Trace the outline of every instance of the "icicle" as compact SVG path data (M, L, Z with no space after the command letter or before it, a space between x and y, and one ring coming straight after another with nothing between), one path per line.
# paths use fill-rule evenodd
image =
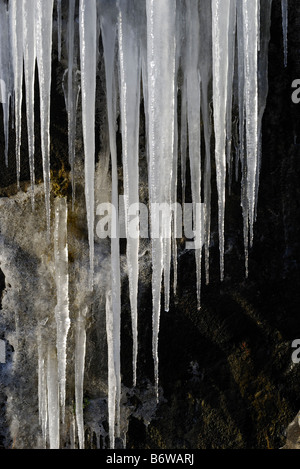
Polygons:
M236 0L231 0L229 18L228 43L228 71L227 94L227 104L226 127L226 141L227 145L226 150L227 154L228 182L229 194L231 194L232 170L232 113L233 91L234 64L235 62L236 24Z
M87 308L86 308L81 312L79 312L78 318L76 324L75 352L75 395L76 415L76 419L78 431L79 448L83 450L85 445L84 440L84 431L83 408L83 393L84 371L85 362L86 346L86 337L85 324L86 320Z
M217 181L218 197L219 231L220 269L220 274L221 282L224 278L224 229L225 207L226 160L225 150L226 134L226 117L227 95L228 71L228 41L229 17L231 2L230 0L212 0L212 28L213 50L213 94L214 116L215 144L215 154Z
M178 275L177 271L178 267L177 256L177 239L178 235L177 230L177 225L178 209L177 200L178 172L178 127L179 126L175 125L174 132L174 147L173 154L174 154L172 171L173 171L172 185L171 200L174 205L175 209L173 213L172 226L172 247L173 269L173 288L174 296L176 296L177 289ZM176 97L174 109L174 121L177 125L177 92ZM168 311L169 309L169 305L165 303L165 310ZM176 68L176 77L177 75L177 66Z
M12 73L10 61L10 55L9 24L9 18L6 5L3 0L1 0L0 5L0 81L0 94L3 111L3 121L5 141L5 162L8 167L8 155L9 133L9 125L10 103L12 83L13 79L11 75Z
M242 2L237 2L237 35L238 39L237 43L238 65L238 96L239 118L239 151L236 157L236 180L238 180L238 166L240 160L242 173L245 163L244 161L245 157L245 145L244 141L245 125L245 115L244 92L244 50L243 27L243 17Z
M40 94L40 110L41 132L41 143L43 163L43 172L45 192L45 198L47 225L48 239L50 239L50 106L51 84L51 62L52 40L52 28L53 0L36 0L36 43L37 59Z
M49 441L50 445L50 449L59 449L60 445L60 420L59 397L59 391L57 369L57 359L56 355L55 350L51 345L48 346L47 365L47 385L48 405Z
M35 170L34 162L35 142L34 117L34 91L35 75L36 55L35 32L35 0L24 0L23 21L24 56L25 85L26 89L26 106L27 118L28 140L29 163L30 167L31 190L32 194L32 208L34 209L35 202L34 198Z
M171 50L174 55L174 59L172 59L173 70L172 83L172 107L174 112L172 126L172 137L171 158L172 160L171 165L170 196L169 203L172 208L171 215L171 222L169 226L170 232L170 239L164 240L166 252L164 264L164 287L165 311L168 312L170 307L170 289L171 267L171 258L173 267L173 289L174 295L176 295L178 275L177 274L177 238L182 236L182 226L180 226L180 231L178 231L178 218L182 219L182 210L177 201L178 177L178 72L180 64L180 55L182 52L182 44L183 28L184 24L180 17L182 10L180 7L180 3L176 2L175 30L174 33L174 49Z
M198 4L198 0L191 0L187 2L187 20L186 25L187 29L186 33L187 37L187 61L186 65L187 93L187 109L188 127L189 151L192 195L194 221L196 217L197 208L201 202L201 123L200 110L201 82L199 66L200 46ZM200 308L201 284L201 268L202 248L195 249L197 284L197 292L198 308ZM200 225L197 229L201 230L202 221L200 218Z
M115 2L111 2L107 0L102 0L100 4L101 18L101 28L104 52L106 84L108 121L109 125L109 137L111 157L112 185L112 204L115 210L116 217L112 221L111 258L111 285L113 324L114 369L116 385L116 405L114 414L117 436L120 434L120 411L121 389L120 356L120 319L121 311L120 298L121 294L120 287L120 261L119 230L118 223L114 223L118 220L119 213L118 204L118 181L117 160L116 137L116 81L114 71L115 48L118 14ZM110 421L112 422L113 416L110 414ZM113 373L110 369L108 373Z
M244 86L245 106L246 128L247 156L247 174L246 191L249 222L249 242L251 247L253 240L253 230L255 210L256 182L258 167L258 65L258 60L257 56L258 46L258 34L259 26L257 22L257 16L258 0L245 0L243 4L244 63Z
M200 15L200 60L201 82L201 107L204 132L205 151L204 174L204 230L205 236L204 240L205 248L205 270L206 284L209 284L209 252L210 242L211 220L211 136L212 132L211 115L210 103L213 99L209 93L210 84L212 77L212 38L211 27L212 21L211 0L203 0L201 4Z
M90 288L93 289L94 255L94 186L95 164L95 104L96 82L97 35L97 12L95 0L80 0L80 47L81 69L82 103L82 115L85 161L85 190L88 230L88 234L90 254Z
M238 94L239 116L239 158L241 165L242 178L241 185L241 204L243 215L243 228L244 244L245 266L245 276L248 277L249 271L249 212L246 189L247 179L246 166L247 168L245 146L245 105L244 94L245 80L244 57L244 38L243 15L243 6L241 2L237 2L237 34L238 40L237 44L238 54ZM236 181L238 178L238 158L236 158Z
M133 4L131 0L123 1L118 3L120 8L119 17L119 47L120 81L121 115L124 182L125 218L127 241L127 260L128 270L132 325L133 343L133 385L136 386L136 373L138 348L137 309L138 277L139 225L138 207L139 199L139 120L141 64L139 52L137 31L138 19L133 12L137 11L138 4ZM137 229L134 232L130 224L133 215L134 217L134 223ZM135 212L130 214L129 209L132 211L135 206Z
M21 138L21 133L22 125L21 127L22 115L22 94L23 72L23 2L16 0L11 0L9 3L10 29L11 46L14 81L14 93L15 115L16 141L16 157L17 179L17 187L20 188L20 160Z
M271 14L272 4L272 0L266 0L260 6L260 32L261 30L260 39L260 50L258 56L258 68L259 72L258 77L259 101L258 108L258 136L259 140L258 157L258 168L256 182L255 218L256 220L258 199L259 181L261 162L261 144L262 122L265 109L268 92L268 53L270 37Z
M174 208L171 222L172 242L173 277L173 292L175 297L177 292L178 272L178 261L177 238L182 236L182 209L177 202L178 178L178 140L179 136L178 125L178 73L180 65L180 57L182 53L182 40L184 24L182 20L182 10L178 9L180 3L176 2L175 43L174 79L174 117L173 148L172 178L171 185L171 203ZM165 310L169 311L169 297L165 297ZM180 217L180 232L178 232L178 220ZM168 281L165 275L164 281Z
M186 78L184 73L179 87L180 91L180 147L179 145L180 153L181 185L182 191L182 204L184 207L186 188L186 174L187 152L187 144L188 140L187 133L187 101ZM178 65L182 70L186 70L186 52L185 54L186 46L186 16L185 11L186 7L185 2L177 1L176 7L177 9L177 24L176 28L177 32L176 45L179 64Z
M72 416L72 418L70 428L70 444L71 448L69 449L76 449L75 445L76 443L76 424L74 416Z
M145 147L147 163L149 159L149 134L148 136L149 131L148 112L147 113L148 105L148 89L147 66L147 35L146 14L146 10L145 8L146 2L142 3L143 9L141 12L140 25L140 45L141 63L142 73L141 71L142 91L145 120L145 137L146 135Z
M57 295L57 304L55 310L55 314L57 329L57 351L58 371L60 394L60 400L62 419L64 423L65 412L66 374L67 336L70 325L69 310L68 285L68 255L67 232L67 202L65 198L56 198L55 203L55 219L54 242L54 253Z
M186 172L187 150L187 114L186 93L187 95L186 86L186 78L184 80L181 91L181 125L180 129L181 133L180 141L181 161L181 173L182 195L182 200L183 204L185 203L186 181Z
M61 55L62 29L62 17L61 4L61 0L57 0L57 19L58 37L58 60L61 61Z
M283 34L284 54L284 66L287 67L288 53L288 0L281 0L282 16L282 26Z
M176 44L175 31L172 24L172 29L170 37L170 67L168 71L171 77L170 84L170 96L167 102L169 106L168 112L170 121L169 134L164 144L165 146L162 155L167 155L164 159L165 166L164 185L164 199L170 208L165 218L165 212L162 219L163 251L164 292L164 308L167 313L169 311L170 295L171 258L173 239L171 230L173 220L176 220L176 205L175 207L175 211L172 212L171 208L173 203L172 196L174 188L174 185L177 185L177 167L176 170L176 174L174 174L174 160L178 158L174 154L176 133L175 128L175 115L177 119L177 115L175 109L175 105L177 105L177 99L175 96L175 81L177 86L176 61ZM173 19L171 15L171 24Z
M46 374L47 366L47 356L45 352L45 347L42 338L41 332L39 329L38 334L38 391L39 413L39 422L41 426L42 430L43 439L45 448L46 448L47 436L48 414L47 395L47 378Z
M116 389L117 385L116 380L114 353L114 320L112 308L112 298L110 290L106 296L106 330L107 334L108 354L108 405L109 425L109 429L110 449L114 449L115 445L115 434L116 394Z
M67 82L67 88L65 92L65 96L68 118L68 138L69 160L71 168L72 190L72 207L74 210L75 194L75 177L74 173L75 153L76 120L76 114L79 91L79 86L77 83L77 72L74 68L74 64L76 63L77 59L75 51L74 39L75 31L74 25L75 23L74 19L75 11L75 0L70 0L69 5L68 30L68 59Z
M146 4L147 10L147 43L148 107L149 131L149 188L151 212L152 265L153 337L152 344L154 363L156 394L158 400L158 341L160 318L160 302L163 267L169 269L168 245L171 241L170 233L171 225L171 216L167 213L161 224L159 211L157 205L163 203L171 204L172 166L174 138L174 125L175 85L174 81L175 63L175 12L174 3L169 0L165 1L147 0ZM160 34L163 29L164 35Z

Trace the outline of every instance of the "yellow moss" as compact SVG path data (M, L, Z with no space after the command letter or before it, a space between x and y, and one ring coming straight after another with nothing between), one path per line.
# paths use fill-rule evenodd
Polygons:
M187 397L187 398L189 402L189 404L192 404L192 406L195 402L195 400L193 396L190 392L188 392Z
M65 169L63 162L61 167L58 171L54 170L51 170L51 180L52 190L53 194L57 197L63 197L67 196L70 182L69 179L69 174Z
M149 431L150 435L151 438L154 444L154 448L155 447L159 449L167 449L167 446L161 434L157 428L153 426L151 426Z

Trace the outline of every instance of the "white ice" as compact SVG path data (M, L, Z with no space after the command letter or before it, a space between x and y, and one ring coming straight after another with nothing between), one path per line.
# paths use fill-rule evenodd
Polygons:
M67 228L67 220L68 214L66 198L59 197L55 199L55 217L54 240L54 255L57 298L57 304L55 308L55 316L57 328L57 351L58 371L60 394L60 400L62 420L64 423L65 411L66 377L67 345L67 337L70 326L69 309L69 294L68 257Z
M36 46L37 60L40 94L40 110L41 132L41 142L43 165L43 171L45 194L46 215L48 236L50 240L50 107L51 85L51 70L52 58L51 54L52 50L53 0L36 0L36 27L35 31L36 35Z
M80 16L79 20L80 30L80 51L81 73L82 107L82 117L85 163L85 190L88 230L88 235L90 254L90 287L92 288L93 284L94 262L94 189L95 165L95 104L96 82L97 37L97 12L95 0L80 0Z
M137 308L138 276L139 227L134 234L130 228L130 223L133 217L137 227L139 223L139 217L138 212L130 215L129 210L135 203L138 208L139 195L139 121L141 66L139 47L138 24L138 18L135 13L138 5L134 5L131 0L119 2L119 17L118 26L119 48L120 86L121 110L121 118L124 182L125 218L127 238L127 260L132 323L133 345L133 385L136 386L136 376L138 345L138 312Z

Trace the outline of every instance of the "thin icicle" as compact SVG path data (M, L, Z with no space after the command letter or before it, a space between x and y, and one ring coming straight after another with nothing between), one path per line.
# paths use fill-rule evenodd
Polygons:
M69 3L68 32L68 59L67 82L67 88L65 92L65 96L68 119L68 138L69 160L71 169L72 189L72 208L74 208L75 196L75 176L74 172L75 154L76 121L76 114L79 91L79 85L77 82L77 71L74 67L77 61L75 46L74 42L75 36L75 23L74 19L75 11L75 0L70 0Z
M119 200L118 191L117 153L116 142L116 79L114 71L115 60L115 49L116 37L118 14L115 2L111 2L107 0L102 0L100 4L101 18L101 29L104 53L106 84L108 120L109 126L109 136L111 159L112 183L112 193L111 200L117 217L113 217L112 224L111 255L111 285L113 324L114 371L116 384L116 401L114 415L116 426L116 435L120 436L120 411L121 389L120 354L120 331L121 311L120 296L121 298L120 281L120 257L119 234L119 227L117 222L119 214L118 201ZM111 421L113 417L110 416Z
M35 76L36 54L35 31L35 0L24 0L23 21L24 56L24 69L25 75L26 97L27 126L28 134L28 147L30 171L31 187L32 207L34 210L35 202L34 196L35 174L34 156L35 150L35 141L34 118L34 92Z
M187 92L186 87L186 78L184 80L181 91L181 125L180 130L181 134L180 141L181 163L181 173L182 195L182 200L183 204L185 203L186 183L186 179L187 145L187 107L186 96Z
M182 81L180 85L180 136L180 147L179 145L180 153L181 185L182 191L182 204L184 207L186 191L186 176L187 154L188 138L187 134L188 130L187 125L187 98L186 79L185 74L183 74ZM185 12L186 6L184 2L177 1L177 23L180 23L176 25L177 34L176 45L179 64L178 65L182 70L186 70L186 52L185 54L186 46L186 16Z
M4 0L1 0L0 5L0 81L0 95L3 111L3 122L5 142L5 146L4 153L6 166L8 166L8 155L9 133L9 127L10 105L13 79L12 74L10 56L9 21L9 17L7 7Z
M143 10L141 11L140 28L140 43L141 65L142 70L141 73L142 91L144 111L145 121L145 137L146 135L145 143L145 147L147 163L149 159L149 139L148 134L149 130L148 113L148 84L147 61L147 36L146 11L145 7L146 5L146 1L142 4Z
M198 4L198 0L189 0L187 3L187 20L186 22L187 48L186 52L187 56L186 70L187 88L187 111L188 125L189 153L191 182L193 209L193 217L195 221L197 216L197 211L200 206L201 200L201 118L200 114L201 98L201 82L199 66L200 48L200 38L199 23ZM198 308L200 308L201 284L201 268L202 248L195 249L197 285L197 292ZM200 226L195 228L201 230L203 221L200 216Z
M210 245L211 219L211 139L212 129L210 104L212 97L209 91L212 77L212 44L211 21L212 14L211 9L211 0L202 0L200 11L200 60L201 82L201 108L203 124L205 149L204 176L204 224L205 264L205 270L206 284L209 284L209 259L210 255L209 251Z
M174 137L174 124L175 86L174 82L175 60L175 6L173 1L147 0L146 4L147 10L147 56L148 96L149 142L149 189L151 209L152 268L152 303L153 311L152 315L153 331L152 347L153 353L156 394L158 400L158 342L160 319L161 297L161 286L163 267L169 269L168 244L171 240L170 234L171 224L171 215L164 216L163 222L161 227L158 204L167 203L170 208L171 192L172 168ZM160 34L163 29L164 35Z
M43 171L45 194L46 215L48 239L50 239L50 107L51 85L51 63L52 41L52 30L53 0L36 0L36 43L37 59L40 94L40 110L41 132L41 142L43 165Z
M164 169L165 171L164 177L165 179L163 200L168 204L170 208L174 206L172 198L173 192L177 183L177 167L175 175L174 170L174 160L178 158L174 154L175 147L177 150L177 145L175 145L175 139L177 135L175 128L175 119L177 116L175 109L175 105L177 105L177 100L175 90L175 85L177 85L176 60L176 40L175 31L173 28L173 19L171 15L170 50L169 48L170 60L168 73L170 73L170 95L167 99L168 108L167 108L169 123L168 135L167 133L162 155L165 155L164 161L165 165ZM171 266L172 244L174 245L171 231L173 220L176 220L177 211L175 206L175 211L167 211L167 216L163 215L162 221L163 237L163 261L164 283L164 310L168 313L170 302L170 288Z
M225 195L226 173L226 118L227 96L228 70L228 40L229 16L231 4L231 0L212 0L212 17L213 73L213 94L214 116L215 144L215 154L217 181L218 196L219 236L220 264L220 279L224 280L224 232L225 210Z
M138 345L138 330L137 326L138 320L137 304L138 282L139 223L138 209L139 197L139 117L140 95L141 64L138 43L138 30L137 32L138 19L133 12L137 11L138 4L133 4L131 0L119 2L119 47L120 81L121 115L124 182L125 218L127 242L127 258L132 325L133 345L133 386L136 386L136 376ZM134 232L130 225L133 216L136 229ZM135 213L130 213L129 209L132 211L135 207Z
M83 403L83 394L84 372L85 363L86 345L86 320L87 308L85 307L83 311L79 312L76 324L75 349L75 395L76 417L77 426L78 432L79 448L83 450L85 446L84 435Z
M115 445L115 430L116 408L116 389L117 385L116 380L115 366L114 353L114 320L112 308L112 298L110 290L106 296L106 327L108 350L108 405L109 425L109 429L110 449L114 449Z
M49 441L50 449L59 449L60 445L60 419L59 396L59 389L57 369L57 361L56 352L54 348L50 345L48 346L47 363L47 385L48 407L48 421Z
M177 246L177 242L178 234L177 230L178 210L177 198L178 178L178 137L177 114L177 92L176 95L176 99L174 109L174 120L175 124L174 133L174 148L173 152L174 156L173 161L173 172L172 185L171 200L174 205L175 209L173 213L172 224L172 247L173 269L173 290L175 297L177 292L178 274L178 269L177 252L178 254ZM165 310L169 310L169 304L165 305ZM176 68L176 76L177 74L177 66Z
M69 449L76 449L76 422L74 416L72 416L72 418L70 426L70 444L71 448Z
M258 56L258 68L259 72L258 77L259 101L258 108L258 136L259 140L258 157L258 168L256 182L256 190L255 213L255 220L257 215L258 194L259 188L259 181L261 162L261 147L262 125L262 121L265 109L268 92L268 55L270 36L271 15L272 5L272 0L267 0L262 4L260 6L260 32L261 30L260 39L260 50Z
M233 92L233 85L234 69L235 57L236 35L236 0L231 0L229 18L228 43L228 71L227 94L227 104L226 127L226 141L227 145L226 149L227 155L228 181L229 194L231 194L232 172L232 114Z
M21 146L22 114L22 94L23 72L23 2L16 0L11 0L9 3L10 31L11 46L13 70L14 82L14 93L15 115L16 141L16 157L17 179L17 187L20 188L20 152Z
M45 347L42 338L41 332L39 329L38 334L38 391L39 413L39 422L41 426L44 444L45 449L46 448L47 438L48 414L47 393L47 356L45 351Z
M282 25L283 35L284 55L284 66L287 67L288 55L288 0L281 0L282 16Z
M60 394L60 400L62 420L64 423L65 411L66 377L67 343L67 337L70 325L69 311L68 276L68 255L67 232L67 217L68 215L66 198L56 198L55 203L55 218L54 241L54 252L57 298L57 304L55 308L55 314L57 329L57 351L58 371Z
M178 148L179 144L178 117L178 73L180 65L180 57L182 53L182 40L184 25L182 18L182 10L180 10L180 2L176 2L175 37L175 50L174 73L174 116L173 149L172 177L171 186L171 203L174 208L171 224L172 239L171 244L173 271L173 292L175 297L177 293L178 273L178 259L177 238L182 238L182 210L177 201L178 179ZM165 310L169 311L169 305L166 300L169 301L169 297L165 298ZM177 224L180 217L180 226Z
M258 53L258 35L259 27L257 19L258 0L245 0L243 3L243 14L244 54L244 85L245 107L246 129L247 157L247 170L246 193L248 210L249 224L249 244L252 245L253 239L253 230L255 211L256 185L258 166Z
M94 187L95 165L95 104L96 82L97 37L97 12L95 0L80 0L80 17L79 21L80 27L80 48L81 70L82 104L82 116L85 162L85 190L88 230L88 235L90 254L90 288L93 289L94 257Z
M245 114L244 91L244 54L243 21L243 17L242 2L237 2L237 35L238 39L237 44L238 68L237 72L238 76L238 96L239 118L239 148L238 155L236 155L236 180L238 180L238 172L239 160L241 164L241 168L242 172L245 164L245 143L244 139L245 129Z
M61 61L61 56L62 38L62 17L61 4L61 0L57 0L57 20L58 38L58 60Z

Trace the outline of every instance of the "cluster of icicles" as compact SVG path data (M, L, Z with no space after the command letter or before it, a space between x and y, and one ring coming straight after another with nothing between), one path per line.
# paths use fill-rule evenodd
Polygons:
M144 101L150 203L175 203L177 198L177 173L180 166L183 201L186 187L186 167L189 161L193 207L204 201L205 207L200 219L204 246L205 278L209 282L209 265L211 186L212 162L214 158L217 179L220 263L220 278L224 278L224 225L226 184L242 175L241 201L244 224L246 275L248 271L248 250L252 243L259 183L261 123L267 96L267 62L271 6L272 0L128 0L59 0L0 0L0 71L5 141L5 158L8 163L9 114L12 110L16 136L17 184L20 179L21 112L23 79L25 84L32 204L34 210L34 161L35 145L34 122L34 79L37 66L39 83L41 138L47 226L50 235L50 99L53 17L57 17L59 60L62 52L61 41L66 43L68 67L65 72L64 87L68 119L69 155L73 187L74 174L76 111L80 84L85 165L85 190L90 260L90 287L93 289L94 248L95 108L99 37L102 37L106 82L106 111L108 116L112 187L111 203L118 209L118 187L116 125L118 112L121 118L124 193L127 206L139 202L139 143L140 101ZM39 396L40 416L45 442L49 435L49 448L59 448L59 421L64 419L66 376L66 348L69 325L67 231L67 206L63 198L55 204L55 222L54 245L57 287L57 359L49 351L46 365L41 357L39 364ZM114 447L115 438L120 428L120 261L118 225L111 229L118 235L111 241L111 289L107 295L106 312L108 347L108 395L110 446ZM161 304L162 278L164 282L164 308L169 309L171 261L174 268L174 287L176 291L176 240L172 238L173 220L171 216L164 218L160 237L152 239L153 349L156 391L158 396L158 344ZM127 239L127 256L133 336L133 386L136 382L138 340L137 321L138 266L139 239ZM85 349L85 326L79 331L76 394L76 416L79 446L84 449L84 426L81 406ZM195 251L196 260L198 305L200 300L202 248ZM285 63L287 59L287 0L282 0L283 15ZM62 29L62 7L68 8L67 27ZM155 215L151 214L151 224L156 224Z

